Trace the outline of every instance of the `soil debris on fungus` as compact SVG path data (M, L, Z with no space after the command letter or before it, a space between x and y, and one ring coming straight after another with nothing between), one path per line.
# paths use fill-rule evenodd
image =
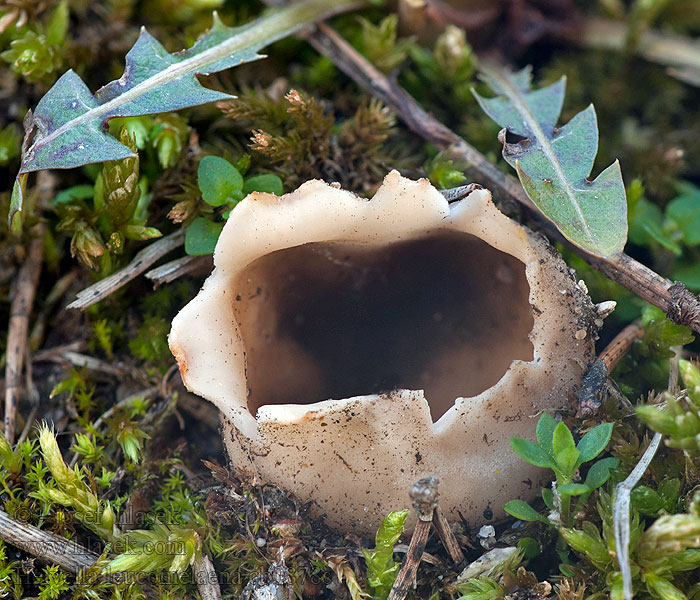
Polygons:
M340 530L371 534L389 511L404 507L406 491L418 477L435 476L441 480L441 506L450 519L458 520L458 511L472 523L478 523L489 506L499 518L503 501L533 497L545 472L523 466L510 449L508 438L533 436L536 414L544 409L568 410L592 357L596 330L594 306L548 243L498 212L485 189L475 189L465 199L449 204L427 180L411 181L392 171L369 201L319 181L308 182L283 198L256 192L241 202L228 221L215 251L215 269L198 296L175 318L169 340L186 386L214 403L222 411L224 438L232 463L313 503L315 513Z

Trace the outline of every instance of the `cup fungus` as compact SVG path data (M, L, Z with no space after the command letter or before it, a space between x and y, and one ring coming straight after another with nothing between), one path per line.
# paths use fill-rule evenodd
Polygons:
M371 201L320 181L310 181L283 197L253 192L234 209L214 251L215 268L200 292L175 318L169 340L187 388L215 403L221 412L226 447L234 466L290 491L306 501L336 529L370 534L389 511L407 506L407 490L420 477L438 476L441 506L450 519L461 514L474 523L501 514L504 501L535 496L545 472L522 461L509 447L510 436L533 438L538 412L569 407L593 353L593 340L600 322L594 307L557 253L542 239L500 213L486 190L478 189L452 205L426 180L411 181L392 171Z

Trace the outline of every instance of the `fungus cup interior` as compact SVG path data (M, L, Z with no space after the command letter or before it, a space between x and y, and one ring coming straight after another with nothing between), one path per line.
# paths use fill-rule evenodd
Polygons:
M494 248L471 234L442 230L414 239L385 244L326 242L311 243L276 251L253 261L232 283L236 292L233 309L245 347L249 411L254 415L261 406L273 404L310 404L329 399L341 399L401 389L423 389L435 422L454 404L456 398L474 396L497 383L514 360L532 361L533 348L528 336L534 326L524 263Z

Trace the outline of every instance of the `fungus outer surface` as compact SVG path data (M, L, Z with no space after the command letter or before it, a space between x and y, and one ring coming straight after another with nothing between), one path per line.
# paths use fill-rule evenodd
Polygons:
M215 251L215 269L198 296L175 318L169 341L187 387L215 403L222 412L225 443L234 466L295 493L338 529L371 534L388 511L409 507L408 490L416 480L430 475L440 478L440 504L450 518L458 518L458 511L473 523L484 522L485 510L498 517L506 500L535 497L545 471L522 462L508 446L510 436L533 437L538 411L567 408L593 355L593 307L555 251L544 241L498 212L485 189L451 205L425 180L411 181L392 171L371 201L315 180L282 197L252 193L231 214ZM589 334L581 340L575 334L584 328Z

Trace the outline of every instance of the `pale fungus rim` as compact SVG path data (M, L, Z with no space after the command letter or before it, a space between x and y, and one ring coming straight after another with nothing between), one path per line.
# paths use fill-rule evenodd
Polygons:
M426 180L410 181L393 170L370 201L320 181L310 181L283 197L253 192L235 208L223 231L214 256L215 269L198 295L175 318L169 341L187 388L213 402L222 412L229 454L239 468L260 471L262 479L277 477L274 462L284 462L289 444L278 443L274 436L283 431L287 439L326 420L323 436L331 437L330 431L347 446L355 444L337 416L351 411L370 414L381 400L405 410L410 406L409 428L416 432L411 439L397 440L394 461L407 449L419 456L423 452L446 451L446 460L464 455L464 441L490 427L502 427L504 431L493 436L496 443L507 446L507 436L534 433L533 414L544 409L567 409L584 369L593 356L593 340L597 331L591 299L576 285L568 268L547 242L501 214L492 202L488 190L476 189L464 199L451 204ZM456 397L452 406L433 423L428 402L421 390L398 390L389 395L374 394L302 404L261 405L255 418L247 408L245 348L229 305L221 299L233 293L231 286L239 272L263 255L304 244L330 241L387 244L387 240L416 239L428 232L451 230L468 233L523 263L529 289L528 300L532 309L532 328L528 335L532 348L532 361L513 360L495 384L474 397ZM296 445L315 459L301 460L296 472L280 473L277 483L305 497L320 495L319 510L327 511L332 498L306 478L306 469L325 469L317 463L332 458L303 441ZM378 516L397 502L403 492L390 491L384 500L363 506L354 491L344 492L350 517L329 517L330 524L343 528L349 523L367 532L376 525ZM482 477L500 461L513 461L501 473L529 478L532 488L540 471L514 465L519 459L507 457L510 448L489 448L481 464L471 468ZM381 467L389 486L401 486L415 475L424 475L419 458L415 466L393 465L403 474L394 476L385 475L394 467ZM456 517L457 503L453 484L440 486L447 512ZM432 459L424 461L426 468L443 469L442 477L463 477L463 467L444 467ZM501 476L494 485L507 493L527 497L532 494L508 483ZM359 470L342 457L341 468L348 467L352 481L372 476L364 466ZM511 408L494 408L495 398L516 397ZM396 422L377 413L377 426L386 418L385 427L396 427ZM359 447L352 450L356 461L367 460ZM378 444L377 432L367 435L368 444ZM561 371L554 376L555 360L561 360ZM541 395L532 390L542 385ZM586 330L584 338L575 332Z

